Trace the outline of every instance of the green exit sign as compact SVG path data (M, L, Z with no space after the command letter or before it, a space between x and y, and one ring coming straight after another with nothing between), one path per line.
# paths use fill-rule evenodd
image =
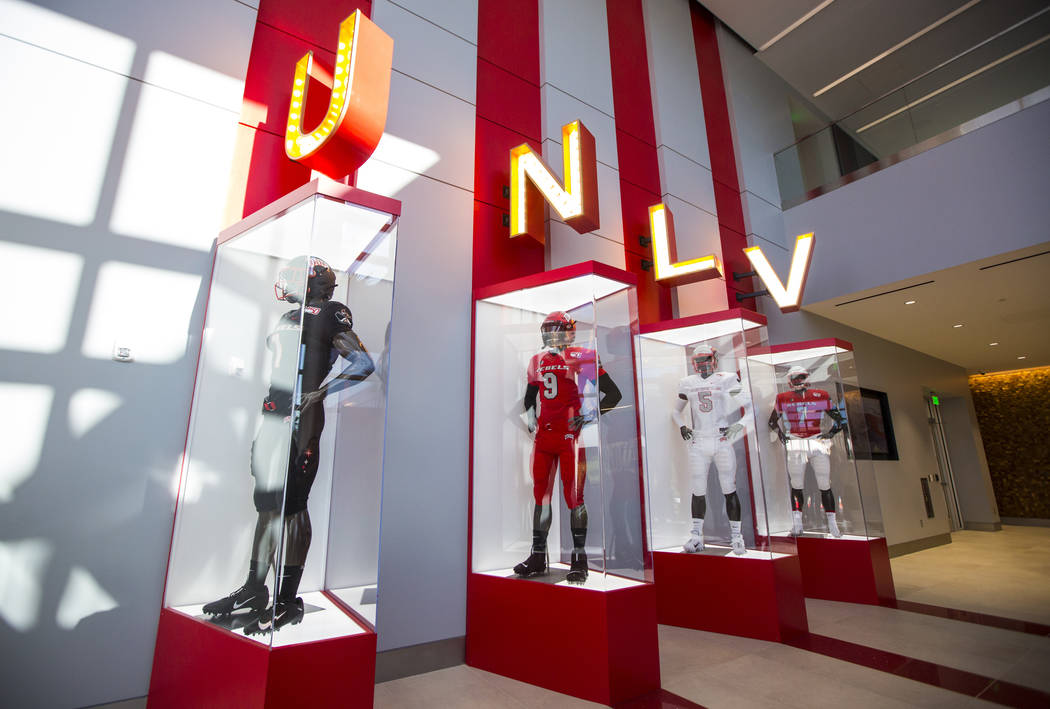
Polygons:
M932 395L931 398L933 405L938 406L939 406L939 397L936 395Z

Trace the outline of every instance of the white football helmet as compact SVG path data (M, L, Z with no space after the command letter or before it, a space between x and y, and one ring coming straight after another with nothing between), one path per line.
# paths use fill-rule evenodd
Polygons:
M787 375L787 379L789 384L792 389L798 392L804 391L808 387L809 372L803 366L795 365L790 368Z
M717 352L709 346L701 344L694 348L691 358L692 365L695 372L705 377L709 376L715 371L717 364Z

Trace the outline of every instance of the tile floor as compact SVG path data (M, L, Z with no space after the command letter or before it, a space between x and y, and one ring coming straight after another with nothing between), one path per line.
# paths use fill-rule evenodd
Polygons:
M997 705L926 684L780 644L671 627L660 626L661 681L663 688L706 707L833 707L991 707ZM898 596L902 599L1050 624L1050 528L1008 527L997 533L963 531L953 534L953 543L891 560ZM1050 692L1050 638L885 608L812 600L806 605L813 632ZM457 667L376 685L376 708L440 706L444 709L498 707L555 709L596 705L464 666Z
M704 706L746 709L753 707L992 707L997 705L943 689L785 645L666 626L659 627L662 683L665 689ZM953 534L953 543L891 560L898 598L1050 624L1050 528L1010 526L997 533L963 531ZM1050 692L1050 638L885 608L812 600L807 602L810 626L813 632ZM376 685L375 707L382 709L469 709L489 707L556 709L596 705L462 665ZM134 709L145 704L135 700L114 707Z

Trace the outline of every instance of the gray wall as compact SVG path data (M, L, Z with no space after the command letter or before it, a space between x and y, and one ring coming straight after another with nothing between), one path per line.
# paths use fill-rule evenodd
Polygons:
M816 232L821 242L814 256L804 302L813 303L894 282L1047 241L1046 223L1050 223L1050 169L1050 142L1047 129L1050 124L1050 101L1043 102L784 212L783 221L786 235Z
M904 278L903 273L922 273L1039 241L1036 225L1046 221L1028 208L1023 227L999 241L971 237L956 239L958 230L968 220L980 228L990 217L978 209L987 209L1004 224L1023 221L1009 211L1033 197L1024 177L1047 184L1046 158L1024 154L1042 115L1025 117L1023 127L990 126L782 213L772 154L794 142L789 103L804 100L761 62L737 38L720 29L719 40L733 129L749 245L760 245L779 273L787 273L795 235L812 231L820 235L806 288L806 303ZM969 423L953 419L953 442L959 443L959 488L966 491L965 513L977 521L998 520L964 369L807 312L783 315L767 299L761 302L773 344L836 336L854 343L861 385L888 393L900 460L874 463L888 543L897 544L949 532L949 524L944 497L934 494L935 519L926 521L919 479L938 472L924 398L926 389L959 398L971 412ZM997 191L988 190L976 165L986 166L990 173L1015 175L1015 179ZM958 194L973 194L975 204L956 205ZM1026 136L1008 136L1008 132L1024 128ZM1000 232L986 229L981 236ZM908 259L892 257L907 252Z

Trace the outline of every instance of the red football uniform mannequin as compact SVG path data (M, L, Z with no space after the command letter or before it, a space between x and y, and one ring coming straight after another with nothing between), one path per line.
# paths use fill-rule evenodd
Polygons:
M808 438L819 435L821 431L821 423L824 412L830 411L833 407L829 393L819 389L805 389L802 393L791 391L782 392L777 395L775 407L776 411L782 413L787 425L786 434L799 438Z

